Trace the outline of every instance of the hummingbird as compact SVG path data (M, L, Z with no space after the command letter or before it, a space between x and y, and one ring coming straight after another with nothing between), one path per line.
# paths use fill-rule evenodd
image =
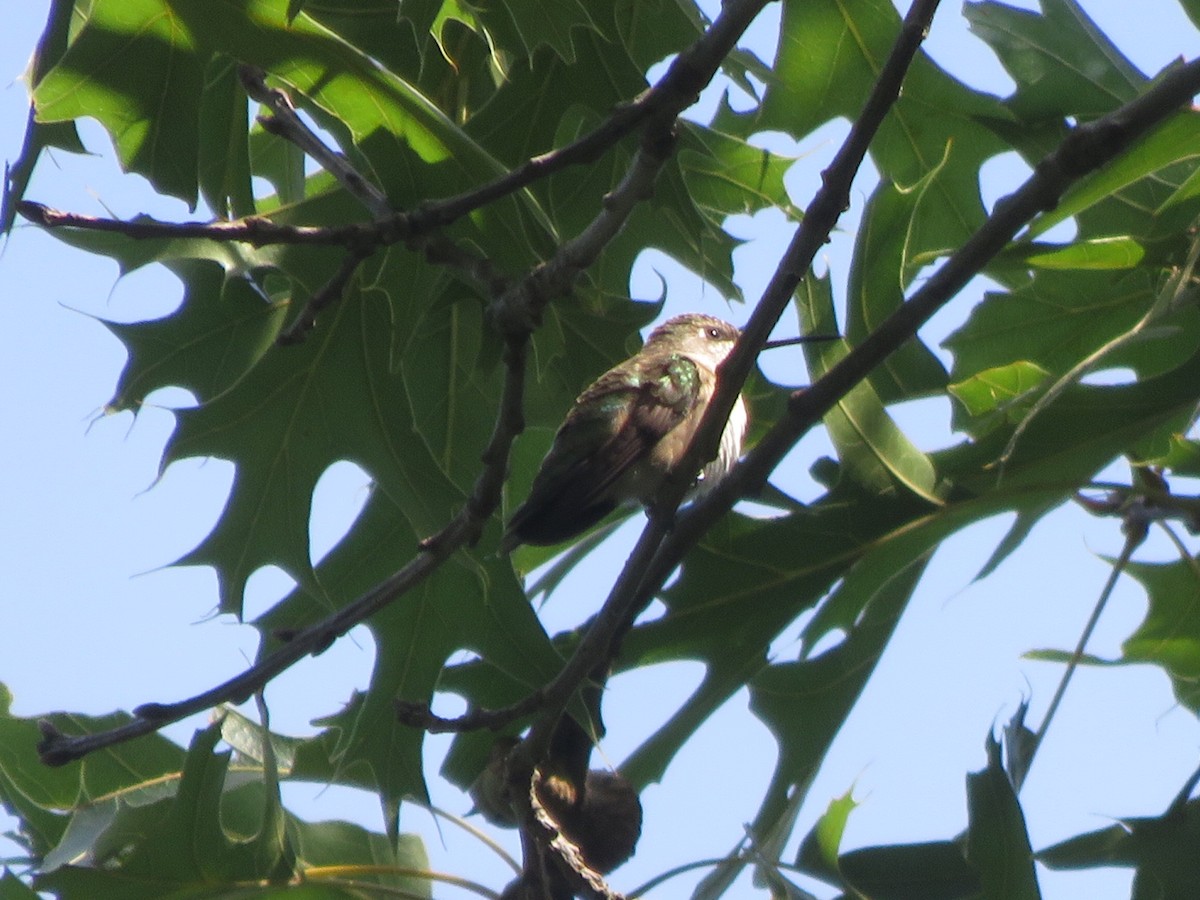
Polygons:
M671 318L653 330L639 352L605 372L579 395L558 431L534 479L529 496L511 516L499 552L509 552L520 544L551 545L566 541L587 530L619 506L636 501L648 507L689 446L715 390L718 366L730 353L740 333L736 326L708 314L688 313ZM746 400L739 394L721 437L717 456L697 473L693 496L710 489L731 470L740 455L748 424Z

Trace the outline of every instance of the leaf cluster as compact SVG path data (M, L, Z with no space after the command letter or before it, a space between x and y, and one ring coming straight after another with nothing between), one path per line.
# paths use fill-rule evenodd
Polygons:
M969 832L939 843L838 852L850 798L837 800L791 860L783 856L799 802L869 678L937 546L961 528L1002 512L1016 517L981 574L994 570L1047 512L1069 501L1114 460L1194 476L1200 446L1189 436L1200 382L1200 321L1194 301L1200 115L1181 109L1102 170L1084 177L1000 254L978 264L993 286L946 342L952 366L919 336L892 352L823 419L835 456L811 464L822 493L805 506L769 490L770 518L734 511L708 531L658 598L666 611L629 629L614 664L617 672L679 659L704 663L703 683L619 768L639 788L660 779L706 718L740 689L779 743L779 761L750 831L752 846L717 865L700 890L712 897L749 865L781 896L806 896L794 882L799 870L856 897L1039 896L1018 792L1024 771L989 737L989 766L968 778ZM683 0L465 4L440 0L57 0L32 74L35 121L5 197L10 213L42 148L79 149L72 122L97 117L125 169L217 219L265 218L282 225L330 227L365 221L358 200L260 121L238 78L238 65L257 66L400 211L464 193L590 132L651 87L646 72L695 43L711 23ZM157 262L185 285L181 308L161 320L108 325L130 354L109 409L136 412L153 390L176 385L193 393L161 461L214 456L236 464L234 487L217 527L179 563L214 567L221 611L239 616L249 575L270 564L294 577L297 588L253 623L263 633L261 656L388 578L470 500L503 392L506 347L488 286L413 242L394 242L366 256L304 341L283 348L279 336L343 265L345 247L251 243L70 228L54 232L75 247L115 259L124 273ZM500 516L492 516L479 540L368 621L378 652L368 688L322 720L322 734L293 745L223 736L249 760L244 772L216 749L222 726L200 732L186 752L155 735L54 771L37 767L35 723L4 715L0 791L37 866L34 887L66 897L205 895L431 896L422 849L396 831L401 800L427 797L423 730L398 723L393 705L453 692L475 709L512 705L554 678L584 629L548 634L529 601L556 586L592 543L562 557L532 586L522 576L551 558L536 548L499 558ZM774 61L738 49L723 60L723 78L754 95L749 110L721 103L709 122L683 122L649 196L564 296L550 302L532 339L523 410L527 429L511 455L507 494L522 499L557 424L582 386L628 353L661 304L627 297L634 263L648 247L667 254L729 298L738 298L727 218L771 208L800 219L783 179L794 160L761 148L755 136L779 131L800 142L831 120L858 117L901 26L886 0L814 0L784 5ZM966 86L919 52L869 151L879 178L865 202L845 286L809 272L799 279L794 308L801 328L845 337L805 352L815 382L902 305L923 272L952 253L988 220L979 189L981 166L1007 151L1034 165L1070 133L1154 87L1071 0L1046 0L1035 13L984 0L963 11L1018 86L1004 100ZM563 168L447 224L440 235L483 259L507 281L521 278L591 224L638 154L638 134L623 135L590 165ZM1197 568L1191 556L1172 566L1134 566L1152 609L1119 661L1161 665L1191 710L1200 663ZM1086 836L1041 854L1048 866L1134 865L1140 885L1188 883L1182 854L1164 850L1195 838L1191 803L1161 818ZM351 785L377 793L388 817L388 837L339 823L305 824L278 807L278 777ZM348 535L317 565L308 543L312 492L323 472L342 459L361 465L374 481L370 499ZM957 444L929 453L892 418L896 403L934 397L951 402ZM483 770L493 736L476 732L456 737L442 774L465 789ZM759 432L786 416L791 391L757 375L749 387ZM795 653L780 658L767 650L799 617L807 617ZM1124 384L1081 383L1083 373L1120 368L1134 373ZM115 723L59 717L56 731L102 731ZM31 896L23 882L7 878L0 896Z

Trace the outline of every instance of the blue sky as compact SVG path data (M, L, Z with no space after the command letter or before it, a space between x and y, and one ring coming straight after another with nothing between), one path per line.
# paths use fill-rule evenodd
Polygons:
M244 668L257 646L254 630L213 615L216 579L207 570L169 568L216 522L232 477L229 463L189 459L158 473L159 455L174 422L169 407L190 402L182 391L164 391L138 415L103 416L126 353L97 318L127 321L167 314L179 302L180 286L168 272L151 269L120 279L113 263L76 252L28 226L18 226L0 258L0 295L9 325L0 334L0 405L7 436L0 451L0 567L6 582L0 673L21 716L62 709L97 713L190 695ZM979 584L970 581L1007 526L1004 519L980 523L941 547L861 705L843 731L800 816L803 834L830 800L852 788L861 805L849 822L846 845L950 838L966 824L964 775L982 767L984 738L1026 696L1038 723L1055 686L1060 667L1022 659L1027 649L1072 647L1121 544L1115 526L1066 507L1047 518L1000 571ZM1196 764L1200 725L1174 702L1165 675L1150 668L1081 671L1022 793L1034 848L1123 817L1160 814ZM774 744L738 695L708 722L662 783L647 790L643 853L616 875L613 883L628 889L674 864L727 852L753 815L774 763ZM53 206L97 214L188 217L183 204L155 196L140 179L118 174L104 133L91 122L82 131L94 156L44 158L28 195ZM360 628L321 657L301 663L268 691L274 728L311 734L310 720L336 710L371 670L372 639ZM1200 38L1172 0L1140 3L1097 0L1081 4L1145 73L1200 50ZM615 678L607 702L611 733L602 750L617 765L699 682L700 666L681 664ZM10 9L0 39L0 150L8 161L17 155L26 113L26 94L18 79L46 15L46 0L26 0ZM928 46L937 60L974 86L1004 94L1010 85L988 50L964 31L957 3L944 2ZM312 526L314 549L329 548L366 497L366 475L345 464L319 486ZM501 886L507 871L477 844L416 814L404 822L427 835L435 867ZM647 258L638 270L651 294L653 271L667 274L670 297L664 316L694 308L740 321L748 314L661 258ZM757 238L737 256L739 282L753 299L789 234L770 214L730 225ZM293 785L287 800L307 818L350 818L380 828L375 799L343 789ZM1123 580L1090 648L1112 656L1146 611L1142 592ZM1127 898L1129 873L1051 874L1041 872L1045 897ZM796 203L804 205L844 129L833 126L790 150L803 157L788 181ZM921 403L895 412L919 446L934 447L948 442L948 407ZM279 571L264 571L251 580L246 614L261 612L291 584ZM792 452L783 479L802 486L821 439L812 436ZM984 195L992 200L1024 177L1009 160L988 167ZM957 299L925 335L934 343L964 317L979 287ZM582 576L580 584L609 572L633 536L622 532ZM557 595L543 612L550 628L575 623L581 611ZM435 801L456 813L470 807L466 797L433 779ZM849 237L833 241L824 262L837 274L845 271ZM1167 542L1153 539L1139 558L1172 559ZM169 734L184 741L199 721L175 726ZM770 20L756 27L754 41L772 41ZM427 758L435 762L446 740L434 738ZM859 207L871 185L864 180L853 199ZM657 896L680 896L682 881Z

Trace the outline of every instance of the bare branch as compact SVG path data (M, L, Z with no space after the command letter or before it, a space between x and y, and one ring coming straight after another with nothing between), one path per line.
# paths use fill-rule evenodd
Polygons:
M228 221L171 223L144 216L131 220L111 219L57 210L33 201L21 201L17 208L21 215L32 222L47 228L66 227L120 234L137 240L199 238L228 242L242 242L257 247L268 245L285 244L360 247L373 247L405 239L410 233L408 218L400 214L388 221L386 229L380 224L356 224L332 227L281 224L259 215Z
M1083 658L1086 648L1120 576L1127 568L1134 552L1147 538L1149 527L1149 520L1139 515L1140 506L1131 505L1127 511L1124 527L1126 538L1118 558L1114 561L1107 580L1082 631L1053 695L1046 712L1024 755L1024 770L1028 770L1042 744L1075 672Z
M267 86L263 70L243 63L238 70L239 78L248 96L271 110L271 116L259 116L258 121L268 132L292 142L333 175L340 184L369 210L376 221L382 222L392 218L393 210L385 194L354 168L342 154L329 148L307 125L298 115L290 97L282 90Z
M366 257L370 255L369 251L357 250L350 250L346 254L337 272L323 287L312 295L305 306L291 324L278 335L276 343L281 346L293 345L301 342L309 331L315 326L318 314L337 301L341 296L351 277Z

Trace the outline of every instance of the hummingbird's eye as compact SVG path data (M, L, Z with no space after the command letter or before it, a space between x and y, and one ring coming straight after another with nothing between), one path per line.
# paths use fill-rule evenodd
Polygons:
M716 339L720 338L720 330L715 327L710 327L706 330L709 338Z

